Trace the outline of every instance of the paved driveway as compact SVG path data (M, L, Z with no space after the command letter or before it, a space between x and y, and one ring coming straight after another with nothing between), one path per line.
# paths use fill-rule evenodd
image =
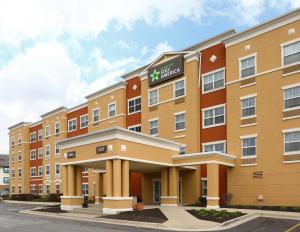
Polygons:
M33 208L38 206L15 204L8 204L0 204L0 232L54 232L52 231L58 232L62 231L67 232L115 232L119 231L144 232L158 231L159 230L145 229L134 227L130 227L98 223L84 222L52 218L30 215L21 214L17 211ZM258 218L230 230L225 231L228 232L245 232L249 231L254 232L281 232L286 230L299 222L300 221L282 219L262 218ZM292 232L299 231L299 229Z

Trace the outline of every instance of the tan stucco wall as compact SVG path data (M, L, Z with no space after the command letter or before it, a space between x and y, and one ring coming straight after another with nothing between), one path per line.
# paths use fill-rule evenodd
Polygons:
M195 167L198 169L194 170L184 170L180 171L180 178L182 178L182 204L190 204L198 202L200 194L200 166Z

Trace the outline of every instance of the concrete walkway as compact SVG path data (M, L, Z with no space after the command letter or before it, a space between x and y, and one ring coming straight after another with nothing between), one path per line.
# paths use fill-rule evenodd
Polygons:
M4 203L20 204L31 205L43 205L47 206L52 205L57 205L61 203L59 202L46 202L30 201L22 201L8 200L4 200Z

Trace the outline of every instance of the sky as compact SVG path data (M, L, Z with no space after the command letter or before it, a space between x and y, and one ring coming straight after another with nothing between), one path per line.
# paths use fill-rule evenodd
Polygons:
M0 0L0 153L8 153L9 148L8 139L8 127L22 121L33 122L40 120L40 115L61 106L71 107L84 102L86 95L121 80L120 76L152 61L163 52L180 50L205 39L230 29L234 29L239 32L266 20L276 17L300 6L300 0L166 0L83 0L28 0L24 1L8 0Z

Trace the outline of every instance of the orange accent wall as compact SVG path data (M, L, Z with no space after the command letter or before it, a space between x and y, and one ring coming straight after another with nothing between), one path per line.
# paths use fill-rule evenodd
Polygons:
M67 120L68 120L76 118L77 120L77 129L76 131L68 132L67 135L68 138L80 135L87 133L88 133L88 127L81 129L80 128L80 116L87 114L88 114L88 106L81 108L75 111L68 113L67 114Z
M141 200L142 196L142 178L141 173L137 172L131 172L130 175L130 195L132 196L136 196L140 198Z
M141 82L139 77L135 77L127 81L126 94L126 104L127 112L126 123L126 127L142 123L141 122L141 113L137 113L129 115L128 114L128 99L130 99L141 95ZM137 87L134 91L134 85L138 86Z

